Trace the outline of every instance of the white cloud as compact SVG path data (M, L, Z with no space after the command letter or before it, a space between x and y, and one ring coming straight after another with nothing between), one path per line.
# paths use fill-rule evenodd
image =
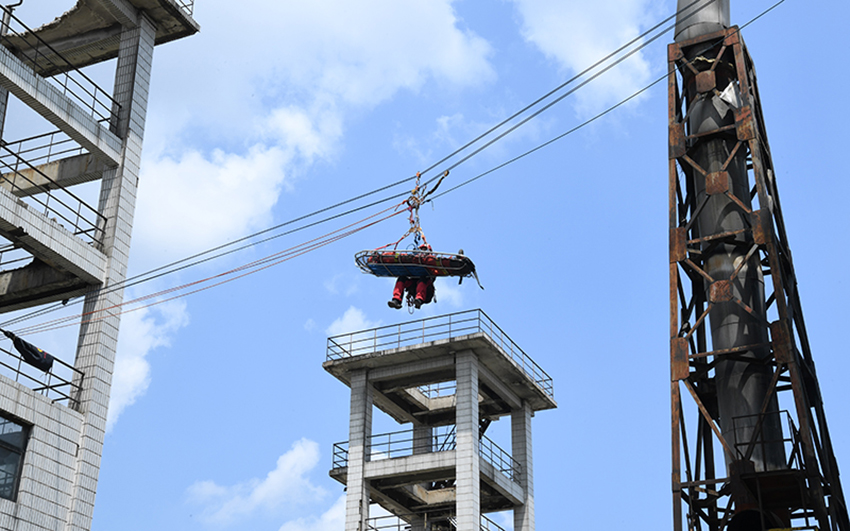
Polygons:
M327 336L333 336L350 333L362 330L378 327L382 323L379 321L375 322L368 320L364 312L354 306L350 306L342 316L334 321L326 330Z
M217 149L208 157L196 151L187 151L176 160L168 157L149 161L143 166L139 189L134 244L134 257L156 258L158 265L167 260L188 256L196 252L242 236L254 230L268 226L272 220L272 209L286 180L285 166L291 157L281 149L255 147L243 156L225 153Z
M305 439L300 439L294 443L290 449L278 458L275 469L268 473L264 479L255 478L232 486L221 486L212 481L199 481L189 487L188 492L190 501L203 506L203 520L220 525L227 525L242 517L246 517L258 511L275 511L314 502L323 498L326 494L325 490L313 484L307 475L319 462L319 454L318 443Z
M274 224L273 210L281 193L293 184L293 176L317 160L330 160L343 138L346 119L380 104L401 90L416 90L429 81L456 87L468 87L491 81L495 77L488 59L491 49L484 39L462 28L452 8L452 0L368 0L354 4L346 0L318 0L310 2L280 2L276 0L243 0L237 9L225 2L198 2L194 13L203 31L156 53L146 140L136 208L132 268L145 270L220 244ZM159 344L155 339L139 337L150 345L123 348L130 353L116 363L116 381L113 419L144 392L151 379L146 353ZM354 307L330 329L360 329L374 326ZM250 50L233 44L233 33L250 29ZM155 326L142 319L136 326ZM134 327L131 316L123 327Z
M524 37L540 49L544 54L558 62L570 75L580 72L641 33L641 24L646 22L653 10L653 0L599 0L588 3L566 2L558 0L513 0L522 16ZM575 94L579 113L583 115L592 114L630 95L646 85L650 79L650 65L642 51L634 55Z
M150 364L147 357L156 347L169 346L171 338L176 331L188 324L185 301L171 301L157 306L127 313L122 316L108 412L106 430L111 431L122 412L144 394L150 383Z
M401 3L394 0L369 0L353 3L343 0L319 0L309 3L281 2L278 6L280 20L292 20L293 24L278 45L281 52L279 60L295 76L296 82L355 105L371 106L387 98L400 88L417 89L428 77L458 85L475 85L493 78L493 72L487 60L491 48L482 38L460 28L449 0L412 0Z
M329 109L320 108L307 110L292 106L285 106L272 111L263 124L267 136L296 151L307 160L312 160L316 157L328 157L331 153L332 143L336 141L342 134L341 118Z
M330 509L318 517L301 518L285 523L278 531L338 531L344 528L345 520L345 495L341 495L336 501Z
M203 31L158 53L137 209L135 245L142 248L134 256L178 257L242 235L269 224L279 195L293 181L293 175L318 159L331 159L344 135L346 119L389 99L400 90L416 90L429 80L454 86L473 86L495 78L488 58L491 48L482 38L460 27L450 0L411 0L401 4L393 0L368 0L354 4L345 0L318 0L311 2L283 2L267 0L243 0L238 10L223 2L198 3L194 14ZM251 52L231 44L233 28L251 28ZM221 148L210 153L200 147L211 143Z
M334 295L344 294L346 296L350 296L356 293L359 289L359 282L362 274L358 273L352 274L340 273L325 281L324 284L325 289L331 294Z
M492 49L484 39L462 28L453 10L451 0L366 0L356 3L345 0L317 0L309 2L282 2L275 0L242 0L239 10L224 2L197 3L194 17L202 24L202 32L178 44L179 48L157 56L156 93L158 105L153 118L172 128L188 127L202 136L256 141L259 123L262 134L270 134L281 119L312 133L323 133L317 138L334 140L350 111L374 107L401 90L416 90L429 80L453 86L474 86L494 80L494 72L488 60ZM251 28L250 51L234 45L229 35L240 28ZM292 137L284 132L277 142L284 143ZM325 153L328 146L321 146L315 153ZM185 58L192 57L188 69Z
M456 308L463 307L463 293L462 288L458 286L455 277L450 277L443 279L438 279L435 284L436 290L436 296L438 303L444 303ZM475 286L474 279L464 279L471 283L467 287Z

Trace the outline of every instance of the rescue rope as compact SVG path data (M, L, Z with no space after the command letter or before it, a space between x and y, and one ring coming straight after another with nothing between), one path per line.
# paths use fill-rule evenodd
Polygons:
M446 170L439 178L433 188L428 189L428 184L434 181L434 178L422 185L420 184L421 176L421 172L417 172L415 185L411 192L409 197L399 206L406 205L409 216L410 227L396 242L387 244L376 249L379 250L392 246L395 251L400 243L412 233L414 237L414 246L417 248L428 243L421 225L419 215L419 208L428 201L428 197L435 192L443 181L449 174L449 170Z
M17 330L16 335L33 334L99 321L106 318L143 309L207 290L267 269L335 242L403 213L405 210L399 210L365 224L363 223L395 209L401 205L395 205L346 226L305 242L221 273L188 283L149 294L104 308L60 318ZM224 278L220 281L187 292L128 309L121 308L204 284L211 281ZM236 273L242 274L225 278Z

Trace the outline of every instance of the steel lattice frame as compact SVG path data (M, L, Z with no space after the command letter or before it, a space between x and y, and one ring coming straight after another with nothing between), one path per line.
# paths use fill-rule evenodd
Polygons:
M754 66L736 26L731 29L669 45L669 171L672 481L675 529L723 531L735 512L747 507L780 514L786 523L823 530L850 531L847 514L804 323L759 99ZM758 440L732 448L723 437L718 422L714 369L720 359L757 360L742 357L744 351L758 347L769 349L767 361L774 371L768 392L789 410L788 438L784 443L790 455L788 470L759 472L747 466ZM760 315L733 295L730 285L734 278L712 278L704 267L701 250L720 243L746 246L746 259L739 264L758 264L765 278L766 315ZM770 343L713 351L707 326L708 312L714 303L733 301L753 316L769 331ZM726 86L717 86L720 78L737 86L739 105L731 107L735 124L692 136L687 129L688 109L697 99L717 97ZM699 235L696 220L708 196L724 193L743 213L748 226L741 231ZM709 172L699 166L693 152L700 141L721 135L731 145L737 137L735 148L720 171ZM726 170L733 156L742 150L746 153L749 201L734 196ZM728 472L722 456L724 451L736 457ZM704 180L705 197L697 200L697 180ZM755 438L769 407L765 398ZM761 517L765 529L780 526ZM699 65L685 59L701 55ZM683 409L683 394L690 405ZM685 96L689 86L691 101Z

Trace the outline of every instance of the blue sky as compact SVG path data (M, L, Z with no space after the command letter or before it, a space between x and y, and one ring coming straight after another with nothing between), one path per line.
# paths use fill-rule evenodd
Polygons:
M488 2L437 0L317 0L309 2L195 0L201 34L156 49L130 273L141 272L393 182L423 169L673 12L673 0L497 0ZM534 421L536 509L539 529L629 527L660 529L671 525L669 402L666 88L663 82L619 110L551 146L422 208L422 225L435 250L453 252L462 247L477 265L482 284L437 281L437 301L414 317L481 308L553 377L559 409L538 414ZM342 529L342 487L328 477L333 443L347 439L348 389L321 369L327 335L409 320L411 315L386 308L392 282L363 275L354 267L353 253L395 241L408 228L403 216L321 249L221 287L124 315L93 529L328 531ZM848 359L843 335L849 286L842 273L847 259L848 175L843 163L848 76L842 62L847 2L788 0L743 32L755 60L782 202L808 326L839 465L850 466ZM453 186L564 132L663 75L672 32L452 172L443 186ZM129 290L128 299L214 274L300 243L346 224L340 219ZM29 1L18 15L35 27L72 6L71 0ZM50 352L73 356L72 331L32 336ZM732 23L744 24L775 0L732 1ZM497 443L510 446L499 422L491 428ZM398 429L378 414L375 433Z

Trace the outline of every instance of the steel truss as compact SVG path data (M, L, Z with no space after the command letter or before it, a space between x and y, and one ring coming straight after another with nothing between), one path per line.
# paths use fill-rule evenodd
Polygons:
M838 531L850 531L848 517L806 331L760 103L754 65L737 28L733 28L669 46L669 172L672 479L675 531L698 530L772 529L792 527ZM749 441L730 441L720 428L715 377L717 364L725 359L770 366L772 378ZM713 350L707 322L713 305L733 302L764 328L768 343ZM788 462L781 469L761 470L752 461L758 446L766 444L763 427L770 415L779 420L781 413L768 407L771 402L785 408L782 442ZM739 209L745 225L741 230L700 235L698 218L710 196L725 194L731 208ZM709 97L734 114L734 122L697 135L688 130L688 117L696 102ZM758 268L764 279L765 304L763 312L738 297L733 285L744 267ZM730 278L711 278L705 263L706 251L717 245L737 246L742 257ZM719 137L729 148L728 158L716 172L700 166L695 151L700 144ZM728 174L729 164L745 152L749 197L736 196ZM746 355L758 349L764 356ZM736 517L747 511L749 519Z

